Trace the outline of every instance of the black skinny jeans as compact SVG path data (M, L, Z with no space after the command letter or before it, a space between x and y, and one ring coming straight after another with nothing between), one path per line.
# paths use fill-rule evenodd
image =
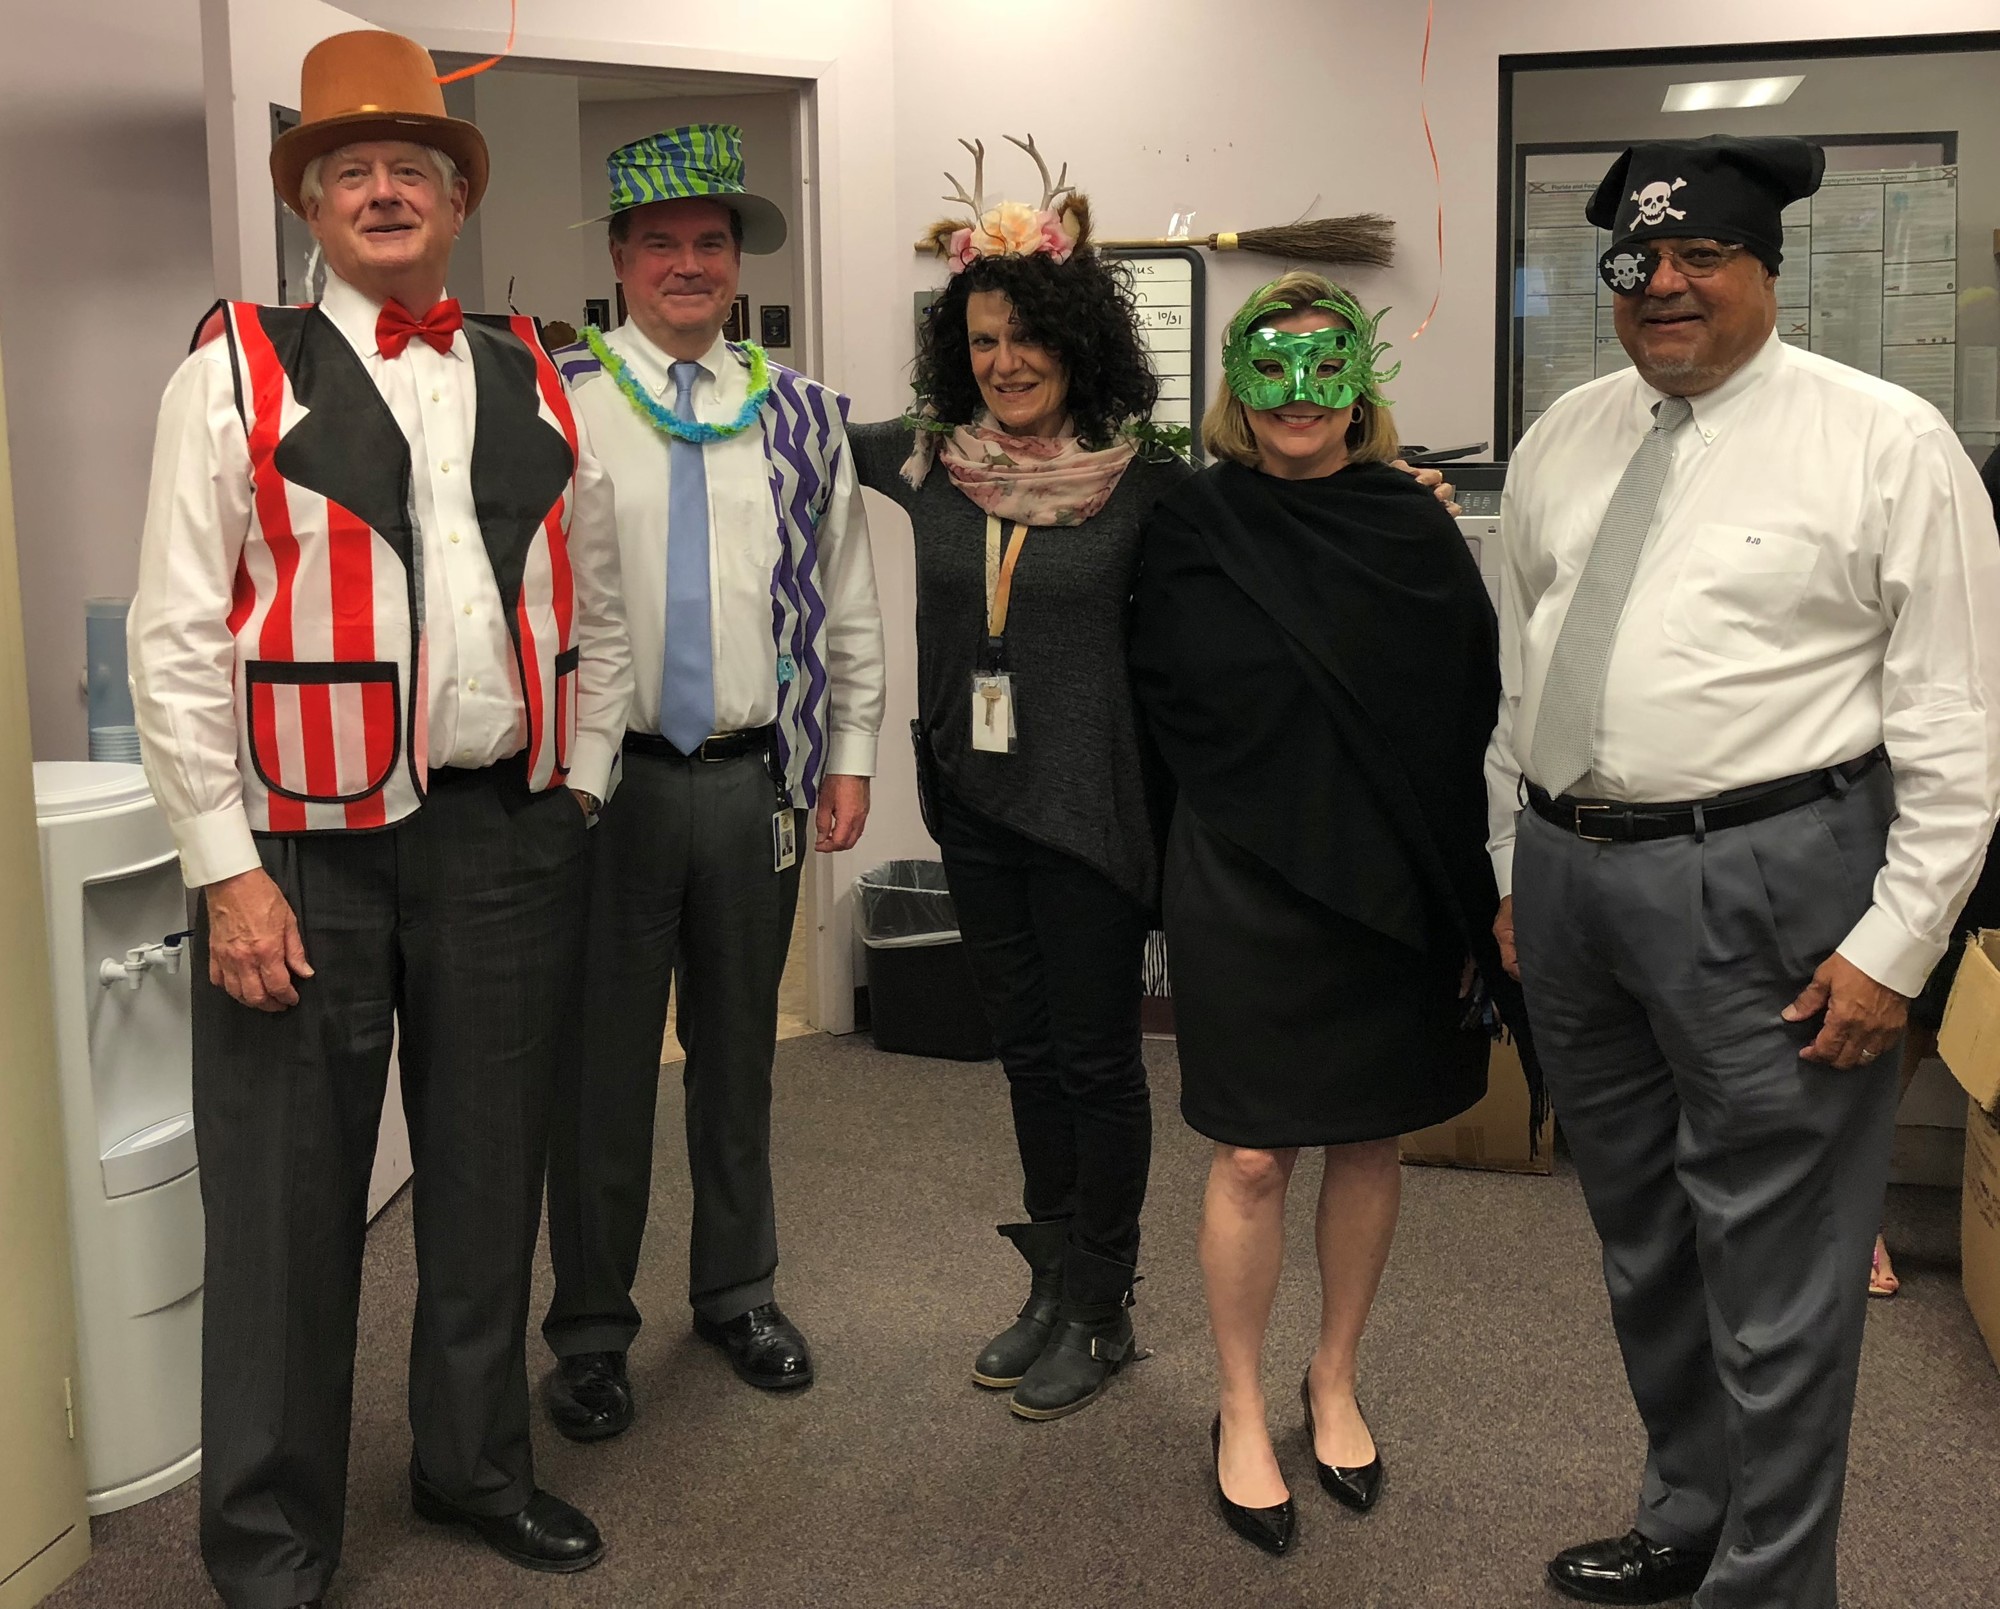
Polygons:
M1014 1124L1024 1172L1024 1208L1035 1222L1069 1217L1071 1245L1127 1265L1135 1265L1151 1149L1151 1109L1140 1045L1141 966L1149 922L1140 905L1077 858L1044 847L975 813L941 788L938 837L960 928L1009 1082Z

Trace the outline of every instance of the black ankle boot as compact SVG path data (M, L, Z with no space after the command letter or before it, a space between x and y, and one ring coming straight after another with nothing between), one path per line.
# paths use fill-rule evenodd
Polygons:
M1046 1347L1022 1378L1010 1405L1014 1415L1033 1420L1053 1420L1083 1408L1102 1392L1110 1377L1135 1356L1134 1334L1130 1316L1135 1268L1070 1246L1065 1260L1063 1294L1056 1323Z
M1028 1369L1042 1353L1055 1324L1063 1285L1063 1264L1067 1241L1068 1219L1001 1225L997 1231L1012 1242L1031 1269L1031 1291L1012 1326L990 1340L974 1364L973 1380L982 1387L999 1389L1017 1386Z

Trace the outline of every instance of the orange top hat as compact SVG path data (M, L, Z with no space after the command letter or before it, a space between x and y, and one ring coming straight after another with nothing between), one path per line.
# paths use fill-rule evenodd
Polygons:
M301 65L301 122L274 141L269 165L278 195L294 213L304 216L301 185L305 169L315 158L355 143L384 140L407 141L438 147L452 159L468 183L467 214L479 206L489 178L489 154L483 135L472 122L447 116L434 62L428 51L411 39L382 30L363 30L334 35L313 46Z

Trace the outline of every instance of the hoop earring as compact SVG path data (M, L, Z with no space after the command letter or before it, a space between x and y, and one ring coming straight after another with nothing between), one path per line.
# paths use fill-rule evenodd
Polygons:
M1362 419L1362 410L1357 404L1350 409L1350 425L1358 425Z

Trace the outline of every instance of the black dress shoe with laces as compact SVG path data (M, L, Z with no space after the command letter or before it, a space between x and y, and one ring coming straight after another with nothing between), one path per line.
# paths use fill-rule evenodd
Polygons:
M1621 1537L1596 1540L1562 1551L1546 1566L1549 1583L1568 1596L1589 1602L1622 1605L1651 1605L1691 1596L1701 1585L1714 1559L1713 1549L1679 1549L1650 1541L1635 1529Z
M613 1437L631 1426L634 1416L634 1403L627 1373L625 1352L599 1351L560 1358L544 1383L544 1400L556 1428L570 1440L588 1443Z
M509 1515L488 1515L469 1511L450 1501L427 1480L413 1456L410 1468L412 1506L417 1516L433 1523L462 1525L475 1531L493 1550L511 1562L531 1570L558 1573L580 1572L598 1563L606 1550L596 1526L577 1509L546 1491L536 1490L523 1508Z
M1345 1467L1321 1462L1317 1455L1315 1425L1310 1393L1310 1364L1300 1390L1304 1407L1306 1437L1320 1485L1325 1492L1355 1512L1365 1513L1372 1509L1380 1495L1385 1469L1379 1450L1373 1460L1365 1466Z
M697 1314L694 1319L695 1335L725 1351L737 1375L749 1385L772 1390L800 1388L813 1383L813 1365L805 1338L774 1302L765 1303L728 1321L714 1321Z

